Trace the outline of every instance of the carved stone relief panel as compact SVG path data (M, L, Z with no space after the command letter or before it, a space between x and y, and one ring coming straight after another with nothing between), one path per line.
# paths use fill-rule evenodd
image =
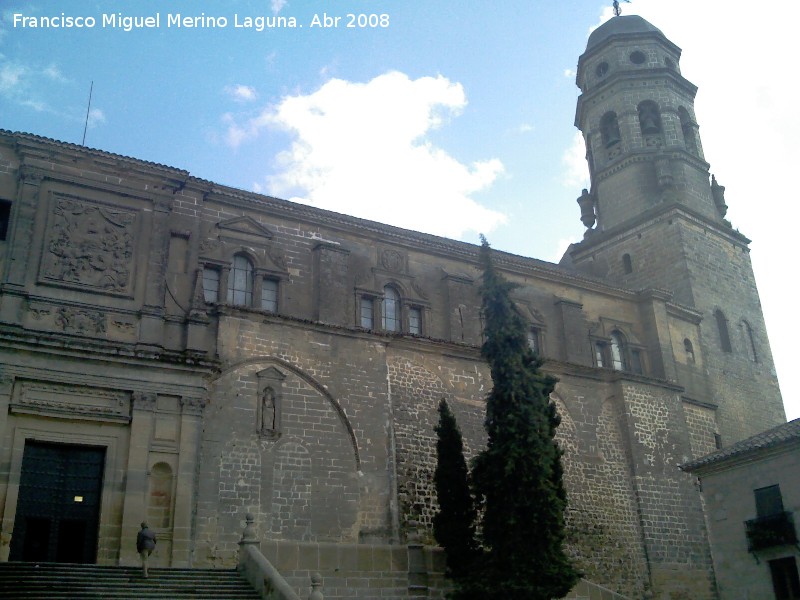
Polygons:
M81 290L126 296L133 295L137 224L137 211L119 207L107 206L65 195L53 194L51 210L40 267L40 282L75 287Z
M56 328L68 333L83 335L95 335L105 333L106 329L106 323L104 314L98 311L72 307L60 307L55 310L55 317L54 321Z
M116 341L133 342L137 340L138 320L136 315L97 310L81 306L59 306L58 304L35 300L31 300L28 305L28 309L24 322L26 328L42 330L48 330L76 335L82 335Z
M385 248L380 250L380 265L387 271L395 273L406 273L406 256L398 250L391 248Z
M126 392L83 386L16 379L10 407L11 414L37 414L72 419L81 419L127 423L130 419L130 394Z

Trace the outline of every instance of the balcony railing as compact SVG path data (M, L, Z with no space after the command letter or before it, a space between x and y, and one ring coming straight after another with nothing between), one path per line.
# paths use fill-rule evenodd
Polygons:
M748 551L753 552L777 546L797 544L798 540L792 514L791 512L781 512L775 514L746 521L745 523L748 542Z

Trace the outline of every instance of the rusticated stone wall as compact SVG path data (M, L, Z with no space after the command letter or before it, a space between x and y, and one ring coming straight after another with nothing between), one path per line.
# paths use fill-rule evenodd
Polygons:
M438 405L441 399L447 400L461 427L465 442L465 454L468 460L484 444L483 421L484 409L483 394L492 386L486 365L476 357L476 353L465 354L463 359L451 358L442 359L441 355L391 348L387 356L389 382L393 415L397 470L397 484L402 528L407 529L409 520L418 522L427 534L428 540L432 541L431 530L433 517L437 509L436 496L433 479L436 463L436 436L434 428L438 421Z

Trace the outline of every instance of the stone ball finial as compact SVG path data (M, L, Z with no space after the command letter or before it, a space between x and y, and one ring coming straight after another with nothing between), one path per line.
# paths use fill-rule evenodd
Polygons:
M245 517L246 524L242 536L242 542L250 542L257 541L257 537L255 525L255 519L252 513L247 513Z
M320 573L315 573L311 575L311 586L312 590L307 600L325 600L321 591L323 579Z

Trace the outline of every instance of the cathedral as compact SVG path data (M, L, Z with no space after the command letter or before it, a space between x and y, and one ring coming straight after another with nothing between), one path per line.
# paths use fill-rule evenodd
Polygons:
M265 554L292 583L317 570L328 580L350 571L389 598L410 598L400 554L410 539L434 546L430 525L437 508L433 479L438 401L445 397L458 419L470 457L482 448L484 401L492 380L480 354L482 331L478 247L215 184L175 168L27 134L0 131L0 560L136 564L132 539L144 519L159 535L155 566L233 567L246 516L251 513ZM570 246L559 264L493 251L494 264L517 286L513 298L529 322L528 341L559 381L553 395L563 422L559 428L569 500L567 544L585 580L629 598L712 600L718 596L699 490L679 466L786 421L745 237L727 221L724 188L710 175L694 110L696 86L681 75L679 47L639 16L616 16L593 32L578 63L576 124L585 140L592 185L579 196L575 213L587 228L582 241ZM326 598L355 598L354 583L326 586Z

